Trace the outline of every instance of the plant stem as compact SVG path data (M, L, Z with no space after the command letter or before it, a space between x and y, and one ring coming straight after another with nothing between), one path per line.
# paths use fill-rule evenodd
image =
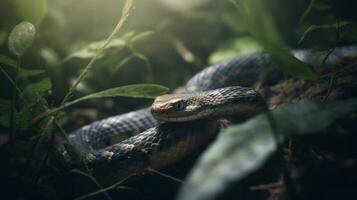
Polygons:
M69 98L70 98L74 91L77 87L86 77L86 76L90 71L93 66L93 65L98 58L103 52L107 46L112 40L119 31L124 23L128 17L133 4L133 0L126 0L124 6L122 10L122 14L116 26L109 36L107 38L105 42L101 47L96 50L96 54L95 55L90 61L81 73L73 85L72 85L67 93L63 99L61 103L61 105L65 104Z
M17 91L19 93L21 93L21 89L15 84L15 82L10 76L3 68L3 67L0 66L0 70L9 81L12 85Z
M17 86L19 70L21 65L21 58L18 58L18 61L16 66L14 78L13 80L9 77L10 78L8 79L13 81L9 81L13 84L12 98L11 102L10 119L10 135L9 140L12 144L15 138L15 118L16 106L18 91L18 86ZM7 74L6 72L5 74Z

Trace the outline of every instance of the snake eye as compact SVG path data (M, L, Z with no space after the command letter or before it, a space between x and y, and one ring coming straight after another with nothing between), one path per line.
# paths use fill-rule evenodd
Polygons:
M184 101L179 101L175 103L174 106L175 111L181 111L185 109L186 105Z

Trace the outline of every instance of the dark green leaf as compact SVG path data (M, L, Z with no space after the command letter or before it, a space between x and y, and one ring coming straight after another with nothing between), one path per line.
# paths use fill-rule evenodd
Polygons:
M10 52L19 57L21 57L32 44L34 40L36 32L34 25L29 22L21 22L20 24L16 25L10 34L8 43L8 47L10 51Z
M318 77L315 72L311 70L310 66L300 61L291 55L284 52L279 53L278 49L277 49L272 52L271 53L273 60L276 64L276 66L287 73L306 80L314 80L318 78Z
M50 79L49 78L45 78L40 81L39 82L27 85L24 90L24 93L43 93L51 89L52 88L52 84Z
M15 67L17 66L17 61L5 55L0 55L0 63L8 66Z
M38 95L32 95L30 96L22 97L22 100L19 106L19 111L15 110L15 128L18 130L24 130L28 128L29 122L30 121L34 118L40 114L44 112L47 105L47 102L42 98ZM11 102L7 100L1 99L0 100L0 125L4 126L5 127L9 127L10 114L11 106Z
M276 109L270 112L276 126L278 133L278 141L275 141L271 126L272 118L267 114L262 114L242 124L229 127L219 134L217 141L206 151L190 174L188 179L184 184L179 194L179 200L193 200L216 199L233 183L242 179L254 171L261 167L264 162L276 149L276 143L282 142L285 136L290 136L295 137L304 135L317 133L327 128L336 120L356 110L357 110L357 99L351 99L349 100L339 101L327 103L320 103L309 100L304 100L296 104L288 104L280 106Z
M48 108L47 101L43 98L41 93L27 93L26 95L22 94L22 99L20 107L20 111L16 113L16 118L15 122L16 126L16 129L22 131L22 130L26 130L30 124L28 123L32 120L39 115L45 112ZM40 128L42 124L38 123L35 128Z
M45 72L44 70L29 70L24 68L20 68L18 77L21 78L35 76L41 74Z

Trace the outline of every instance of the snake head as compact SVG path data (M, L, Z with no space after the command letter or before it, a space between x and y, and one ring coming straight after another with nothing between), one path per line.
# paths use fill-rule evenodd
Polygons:
M151 111L153 115L157 120L162 121L177 122L190 121L200 118L199 114L204 108L204 103L192 95L188 94L174 94L170 95L165 95L157 97L151 107Z
M232 87L228 87L212 90L202 92L198 92L190 94L177 94L165 95L157 97L151 107L151 111L154 117L159 121L178 122L182 122L196 120L200 119L229 117L230 118L234 118L238 117L241 118L245 116L251 116L265 109L265 105L264 100L260 94L249 88L234 86Z

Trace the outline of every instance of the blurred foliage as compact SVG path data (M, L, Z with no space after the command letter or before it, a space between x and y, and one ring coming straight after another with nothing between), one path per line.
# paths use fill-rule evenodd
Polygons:
M47 0L35 0L31 1L23 0L14 0L13 2L15 9L19 16L22 20L31 22L31 23L36 25L40 25L45 16L47 12Z
M269 113L262 114L242 124L229 127L220 133L218 138L204 154L189 176L188 180L184 184L178 199L191 200L218 199L229 186L241 180L263 165L270 155L278 150L278 145L284 141L286 137L300 137L306 135L318 133L332 125L335 121L357 110L357 99L349 99L349 100L325 103L316 102L309 100L303 100L296 104L287 105L282 105L275 109Z
M251 54L258 53L263 51L263 47L253 39L252 38L247 36L248 37L241 37L236 39L236 40L228 42L227 44L224 44L212 53L209 58L209 63L211 64L218 63L222 61L249 55Z
M306 79L313 79L317 77L311 69L288 55L290 48L308 48L318 50L332 49L337 46L356 43L357 37L356 17L354 7L344 1L330 0L249 0L225 1L203 0L187 1L171 0L158 0L132 1L108 0L104 1L92 0L0 0L0 135L5 137L4 142L0 141L1 149L0 155L10 161L0 171L13 173L16 178L24 176L14 187L21 187L24 191L18 197L32 190L24 185L31 184L37 185L38 189L47 191L44 195L53 195L55 191L40 184L54 171L47 172L43 167L50 157L57 158L54 133L65 132L62 126L72 130L87 122L78 122L76 112L84 112L94 107L97 113L93 120L145 106L150 101L123 97L153 97L167 92L167 87L173 89L183 85L191 76L208 65L224 60L264 51L272 54L281 69L291 75ZM17 169L22 161L27 159L28 169L22 171ZM99 99L98 98L115 96L121 98ZM66 107L77 102L76 106Z

